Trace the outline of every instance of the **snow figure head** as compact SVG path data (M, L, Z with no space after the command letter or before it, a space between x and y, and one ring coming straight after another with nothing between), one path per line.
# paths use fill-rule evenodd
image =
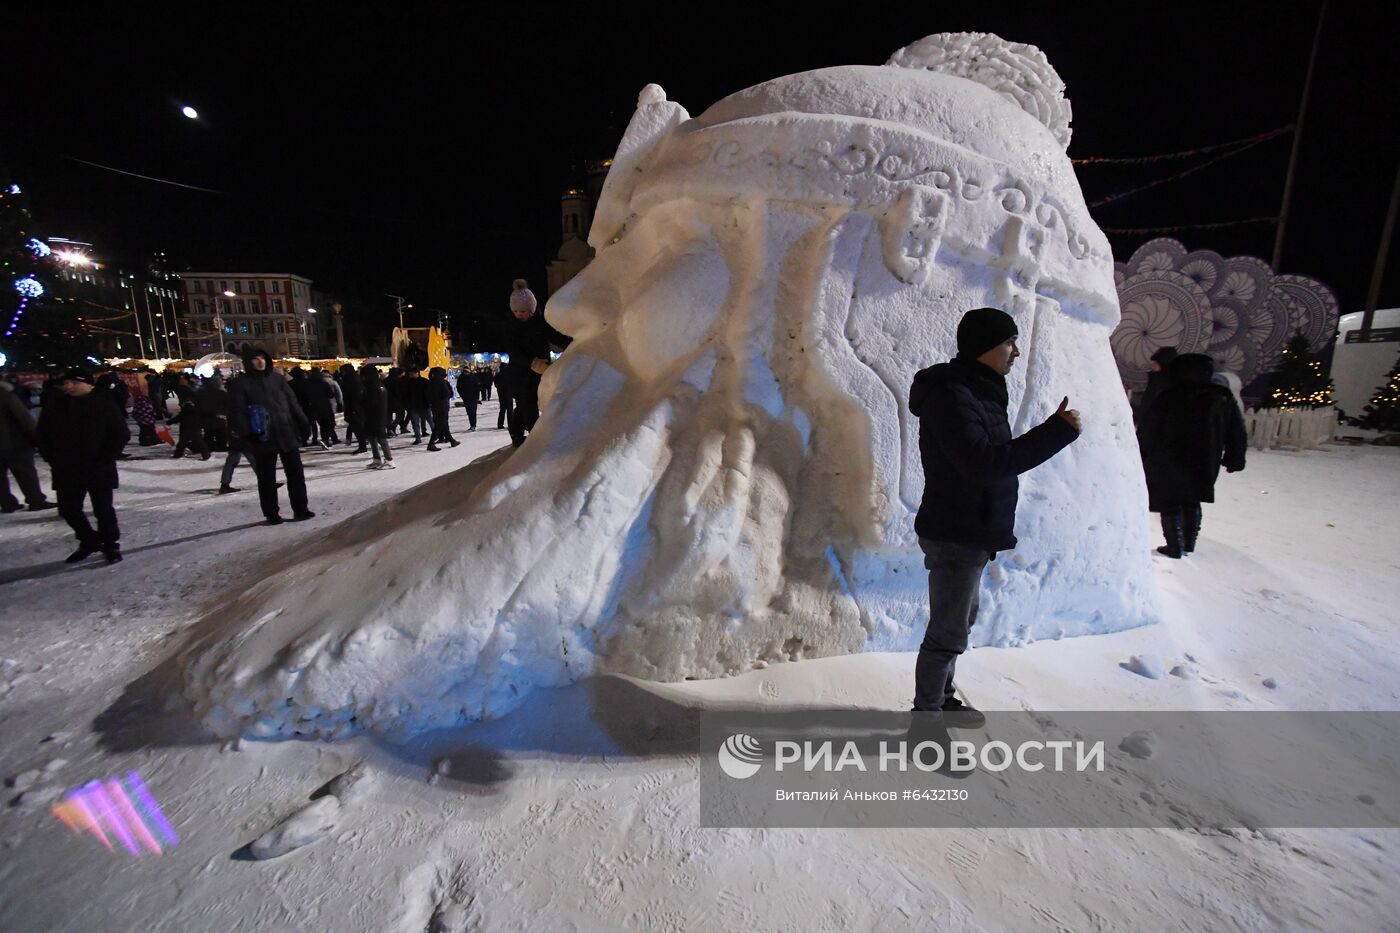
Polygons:
M1048 416L1066 394L1085 416L1085 435L1062 455L1023 477L1017 551L999 556L985 579L975 642L1005 644L1140 625L1153 615L1143 482L1129 412L1107 339L1119 319L1109 246L1089 216L1067 157L1069 106L1058 78L1037 49L981 34L934 35L898 52L886 66L847 66L789 75L728 96L695 119L649 84L614 159L589 236L598 258L544 306L548 321L575 340L541 383L541 420L525 445L418 488L324 540L309 557L252 587L186 653L189 695L218 732L336 735L357 727L406 733L507 711L529 690L607 671L665 680L741 673L763 662L917 647L927 616L927 583L912 523L923 489L916 421L906 407L913 373L955 355L957 322L968 308L995 306L1013 316L1023 355L1008 378L1012 427L1017 434Z

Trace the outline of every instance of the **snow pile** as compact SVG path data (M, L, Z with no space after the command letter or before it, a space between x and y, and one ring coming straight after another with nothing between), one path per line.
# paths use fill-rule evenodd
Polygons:
M549 321L576 339L541 385L544 416L526 445L430 483L339 528L220 607L185 656L188 690L209 725L224 734L336 736L360 728L407 733L508 711L535 685L566 683L602 669L662 680L721 676L778 661L916 646L927 614L926 580L912 527L924 483L906 391L916 370L951 357L960 313L983 304L1004 307L1019 323L1024 362L1008 377L1013 428L1019 434L1048 416L1066 394L1085 417L1084 437L1023 480L1018 551L999 556L987 576L975 641L1001 644L1126 628L1154 619L1143 484L1130 415L1107 340L1119 317L1108 244L1089 216L1065 152L1069 108L1043 55L990 37L946 37L900 51L891 65L837 67L775 79L726 98L695 119L649 84L615 158L589 238L599 257L546 305ZM994 66L972 67L959 48L1002 48Z

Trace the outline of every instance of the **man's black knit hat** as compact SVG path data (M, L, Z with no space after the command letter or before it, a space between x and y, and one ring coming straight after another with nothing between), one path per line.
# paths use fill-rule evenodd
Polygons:
M86 383L90 385L94 385L94 377L91 371L83 368L70 368L63 373L59 381L78 381Z
M958 356L973 359L1019 334L1013 319L1003 311L993 308L983 307L967 311L959 322L957 333Z

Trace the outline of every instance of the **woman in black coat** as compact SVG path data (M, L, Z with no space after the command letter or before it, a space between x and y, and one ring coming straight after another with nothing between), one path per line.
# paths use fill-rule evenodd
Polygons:
M1230 391L1211 382L1215 364L1205 354L1184 354L1172 360L1168 368L1168 384L1143 415L1140 437L1151 511L1160 513L1166 544L1157 551L1174 559L1194 550L1201 523L1201 502L1214 502L1214 486L1222 464L1229 473L1244 470L1247 436L1241 413Z

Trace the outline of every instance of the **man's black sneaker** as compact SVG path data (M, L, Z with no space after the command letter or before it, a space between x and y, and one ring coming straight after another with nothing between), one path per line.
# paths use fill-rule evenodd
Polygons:
M27 510L31 512L37 512L57 508L57 504L53 502L46 501L28 505Z
M98 547L87 544L81 544L78 549L65 559L65 563L76 563L80 562L98 551Z
M303 521L311 519L315 517L315 513L309 510L294 513L292 521Z
M118 545L114 544L103 548L102 552L108 564L113 564L122 560L123 558Z
M266 516L264 524L269 525L278 525L284 522L284 519L279 515Z
M219 495L234 493L239 491L239 489L230 485L221 485L218 491Z
M962 702L956 696L948 699L942 707L946 726L950 728L975 729L983 728L986 723L986 716L980 711Z

